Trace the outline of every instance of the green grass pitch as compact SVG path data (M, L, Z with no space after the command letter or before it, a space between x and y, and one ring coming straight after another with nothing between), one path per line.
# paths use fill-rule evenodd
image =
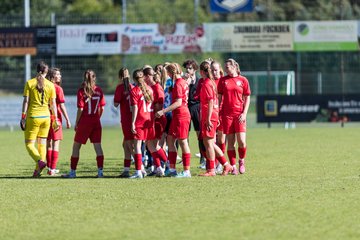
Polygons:
M248 138L247 171L245 175L208 178L195 176L200 172L198 168L199 159L195 157L197 143L192 131L190 142L192 153L192 179L155 178L146 178L142 180L136 180L114 178L120 173L123 157L121 143L121 128L105 128L103 134L103 147L105 155L104 179L95 179L96 171L95 153L92 146L88 142L81 150L77 179L66 179L44 176L39 179L31 179L33 164L25 149L22 131L0 130L0 240L33 239L287 239L360 239L360 143L360 132L357 126L343 128L303 127L286 130L282 128L248 128ZM74 130L65 130L65 138L61 145L60 159L58 166L63 173L68 171Z

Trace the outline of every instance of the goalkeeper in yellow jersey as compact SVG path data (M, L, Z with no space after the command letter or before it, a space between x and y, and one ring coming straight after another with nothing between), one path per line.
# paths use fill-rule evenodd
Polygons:
M31 157L35 162L35 169L32 177L39 177L42 171L46 166L46 148L47 138L50 126L50 117L49 104L56 120L57 119L56 102L55 103L56 95L54 84L45 78L49 69L47 64L41 61L37 65L37 76L27 81L24 88L22 110L22 114L20 122L20 126L24 131L26 149ZM59 122L55 121L52 127L56 130L59 128ZM35 142L37 142L37 149L35 146Z

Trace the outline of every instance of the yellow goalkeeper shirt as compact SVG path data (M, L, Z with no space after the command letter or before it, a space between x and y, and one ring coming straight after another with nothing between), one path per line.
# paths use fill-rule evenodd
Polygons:
M46 79L44 81L44 90L45 91L41 92L37 89L37 80L38 79L34 78L29 80L25 84L23 96L29 97L27 113L28 118L29 117L48 117L50 116L49 105L52 99L56 98L56 94L54 84L50 81Z

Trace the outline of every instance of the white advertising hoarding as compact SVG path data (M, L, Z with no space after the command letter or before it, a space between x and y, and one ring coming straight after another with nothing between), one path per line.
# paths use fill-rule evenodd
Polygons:
M57 25L57 55L91 55L100 54L104 55L121 54L121 38L119 37L119 33L121 29L121 25L117 24L108 24L104 25Z
M294 24L294 49L297 51L353 51L358 49L357 30L357 21L296 21Z
M260 23L248 22L246 23L217 23L205 24L205 33L207 41L207 46L206 50L209 52L237 52L270 51L293 51L293 24L290 22L268 22Z
M19 128L20 130L19 124L21 116L23 96L15 96L13 97L0 97L0 127L4 127ZM101 120L103 126L120 126L120 113L119 108L115 108L113 105L113 95L105 95L106 104ZM65 96L65 103L70 120L73 126L76 119L77 107L77 96ZM64 120L62 125L66 124Z

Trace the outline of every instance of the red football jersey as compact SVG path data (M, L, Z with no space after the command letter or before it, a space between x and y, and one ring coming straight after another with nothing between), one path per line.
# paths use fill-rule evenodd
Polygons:
M163 105L164 103L164 91L160 84L158 83L154 84L156 85L151 86L152 90L153 90L153 94L154 98L153 103L154 105L157 104Z
M180 78L175 81L173 90L172 91L172 103L173 103L178 99L182 99L182 103L181 106L173 110L172 115L173 113L173 119L174 117L179 118L190 118L190 113L188 107L188 103L189 87L185 80L182 78Z
M248 81L245 77L241 76L234 77L226 76L220 80L218 91L219 94L222 94L222 113L227 116L236 116L240 115L243 111L244 105L244 96L248 96L251 94L250 87Z
M135 104L138 108L138 110L137 117L135 121L135 127L149 127L151 124L151 116L153 113L153 102L146 102L146 101L142 92L139 86L134 86L136 87L132 88L130 98L131 106L135 106ZM147 88L151 94L153 94L151 88L146 85Z
M60 104L65 103L65 99L64 95L63 90L59 85L55 84L54 83L56 95L56 104L58 120L61 122L62 122L62 114L60 106Z
M219 108L218 101L217 93L215 87L211 81L210 79L204 79L202 83L200 95L200 106L201 118L201 122L205 122L207 119L208 112L209 108L209 101L213 99L213 105L212 114L210 120L213 121L218 121Z
M99 112L99 108L105 106L106 103L105 100L103 92L101 88L95 85L94 89L94 93L91 98L88 98L85 93L83 88L79 88L77 95L77 107L83 109L82 116L80 117L96 117L100 118Z
M114 102L120 104L120 121L123 122L130 122L131 124L131 117L130 98L130 93L133 86L130 84L129 83L129 88L130 88L128 92L125 92L125 85L123 84L119 84L116 88L114 95Z

